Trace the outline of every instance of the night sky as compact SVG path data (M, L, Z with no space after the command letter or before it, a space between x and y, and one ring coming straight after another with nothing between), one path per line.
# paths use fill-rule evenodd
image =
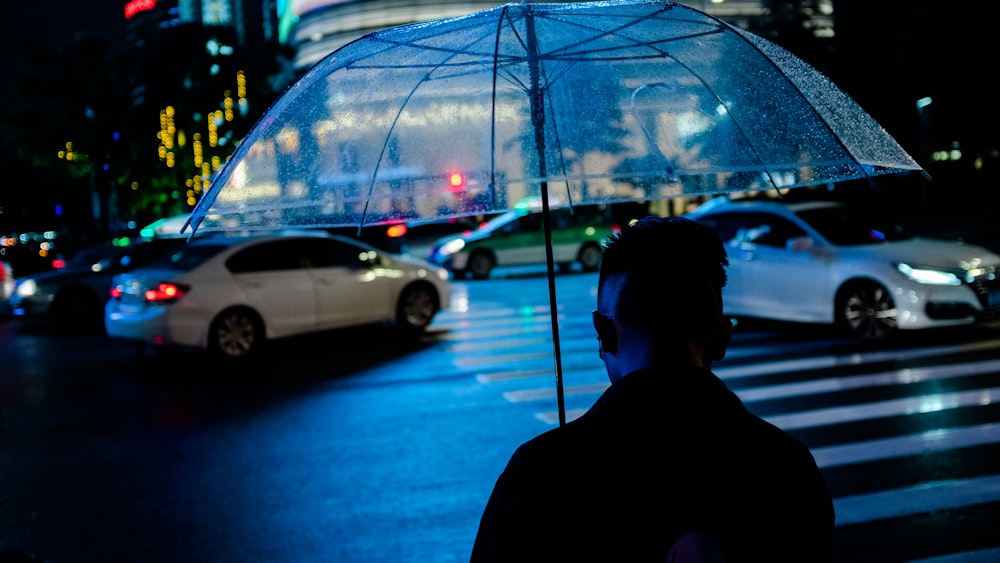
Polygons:
M17 36L43 38L56 43L60 43L70 40L79 31L93 31L112 36L122 33L124 26L124 0L44 0L36 1L16 0L5 4L3 21L4 30L2 40L5 47Z
M26 50L37 51L47 45L57 52L81 33L94 34L105 37L113 43L123 41L125 24L124 13L124 2L120 0L46 0L34 1L16 0L4 4L3 16L0 20L0 63L4 77L2 81L3 87L0 91L0 103L7 103L16 89L21 75L26 69L30 55Z

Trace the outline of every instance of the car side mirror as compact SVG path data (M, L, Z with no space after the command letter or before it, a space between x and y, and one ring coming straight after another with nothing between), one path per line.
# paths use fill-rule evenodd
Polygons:
M813 239L807 236L789 238L786 242L786 249L797 252L809 252L813 250L815 246Z

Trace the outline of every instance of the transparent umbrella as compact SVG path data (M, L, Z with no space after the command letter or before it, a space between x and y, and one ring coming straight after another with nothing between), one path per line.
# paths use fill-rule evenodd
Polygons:
M539 198L546 218L552 206L639 201L822 184L922 169L858 104L810 66L774 44L692 8L662 1L625 0L603 2L506 4L461 17L402 26L371 33L330 54L291 86L246 136L193 211L187 228L208 230L363 225L504 211L528 197ZM565 422L549 220L545 221L559 419Z

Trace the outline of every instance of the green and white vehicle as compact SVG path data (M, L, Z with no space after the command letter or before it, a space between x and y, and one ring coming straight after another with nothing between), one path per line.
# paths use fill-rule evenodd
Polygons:
M449 269L458 280L471 273L472 279L487 279L495 267L502 267L546 263L546 254L542 210L536 206L524 206L498 215L474 230L436 240L430 252L429 261ZM551 208L553 257L556 264L563 270L568 270L577 262L584 271L596 271L601 263L601 243L618 228L613 219L610 205L580 205L582 206Z

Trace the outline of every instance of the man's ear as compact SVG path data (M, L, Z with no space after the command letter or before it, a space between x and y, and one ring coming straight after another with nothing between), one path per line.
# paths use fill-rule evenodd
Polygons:
M613 320L609 317L595 310L592 314L593 318L593 324L603 351L613 354L617 352L618 345L617 340L618 335Z
M709 346L709 351L713 360L716 361L723 359L730 344L734 330L734 325L732 319L725 317L718 322L716 327L713 332Z

